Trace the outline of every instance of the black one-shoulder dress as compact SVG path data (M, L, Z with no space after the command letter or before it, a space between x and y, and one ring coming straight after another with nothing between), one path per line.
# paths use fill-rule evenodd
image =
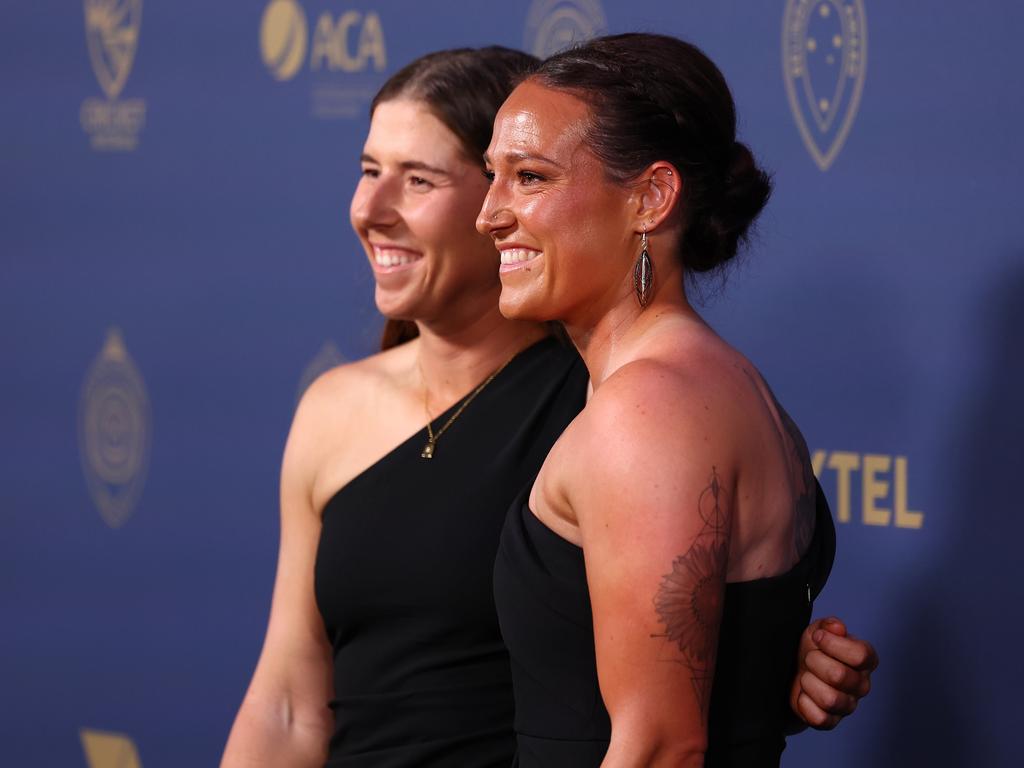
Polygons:
M522 352L478 395L439 440L433 460L419 456L427 438L425 428L340 489L323 509L323 527L315 564L315 593L333 651L335 730L329 746L328 766L351 768L508 767L513 759L512 691L508 657L500 636L492 591L493 566L503 519L520 488L530 486L553 442L584 405L588 376L575 351L547 338ZM436 418L435 433L453 410Z
M528 508L529 489L524 489L511 509L503 529L495 569L495 595L501 630L511 657L515 702L516 762L520 768L597 768L609 747L611 724L598 687L591 608L582 549L552 532ZM828 505L819 485L815 534L798 564L780 576L726 585L709 716L709 749L705 759L705 768L759 768L778 765L785 744L784 731L789 716L788 691L795 672L797 641L810 618L812 601L826 581L835 552L835 531Z

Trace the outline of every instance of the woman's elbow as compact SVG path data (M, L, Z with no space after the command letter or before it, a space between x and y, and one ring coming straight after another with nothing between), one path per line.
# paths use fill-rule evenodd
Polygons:
M321 766L326 758L326 750L333 726L328 708L324 706L322 710L308 706L297 706L285 697L267 697L247 696L235 720L221 763L222 768L287 764L294 766Z

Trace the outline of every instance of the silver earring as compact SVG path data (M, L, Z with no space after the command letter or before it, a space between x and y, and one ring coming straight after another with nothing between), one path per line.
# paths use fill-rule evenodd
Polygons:
M648 253L648 240L645 226L642 233L641 247L641 253L635 264L633 274L634 289L641 308L645 308L650 302L653 286L653 266Z

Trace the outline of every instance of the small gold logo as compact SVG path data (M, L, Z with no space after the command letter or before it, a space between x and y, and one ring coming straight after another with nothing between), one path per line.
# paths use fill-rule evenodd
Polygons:
M147 466L150 436L149 405L142 378L128 353L119 329L112 328L108 332L103 348L89 370L83 386L79 410L79 436L83 469L90 493L104 521L112 528L118 528L131 516L143 488Z
M783 71L789 103L805 146L820 169L824 172L831 166L846 140L858 111L866 74L867 58L867 32L865 11L861 0L787 0L783 24Z
M109 99L113 100L117 98L124 86L130 73L136 50L141 22L141 0L85 0L84 4L87 42L94 71L101 86Z
M282 81L289 80L297 74L305 59L308 36L308 28L305 13L296 0L271 0L263 14L260 32L260 47L264 63L275 79Z
M136 747L132 739L124 734L87 729L82 728L80 732L80 738L89 768L143 768Z
M90 98L84 101L80 110L80 121L84 131L90 135L93 149L128 151L135 149L145 120L145 102L140 99L118 100L132 69L140 33L142 9L142 0L84 0L84 13L87 44L93 69L99 84L106 96L106 100Z
M308 23L306 13L298 0L269 0L264 10L260 27L260 49L264 63L273 78L284 82L297 76L305 65L309 74L310 112L313 117L324 119L347 119L365 115L367 106L383 81L382 73L387 69L387 54L383 25L378 12L349 9L337 11L323 10L312 24Z
M607 30L607 21L599 0L533 0L528 13L523 44L527 51L542 59L576 44L604 34Z
M345 358L333 341L327 340L305 368L302 373L297 391L296 401L300 400L303 394L312 382L322 374L331 369L346 362Z

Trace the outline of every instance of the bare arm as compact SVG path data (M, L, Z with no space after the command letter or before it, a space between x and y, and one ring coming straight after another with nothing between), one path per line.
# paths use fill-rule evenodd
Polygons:
M260 658L228 738L221 764L222 768L255 768L259 766L322 766L326 758L326 748L333 726L328 704L332 691L330 646L314 598L314 562L322 523L310 500L315 454L315 421L309 393L297 411L283 461L281 487L281 541L269 623Z
M580 529L592 602L599 683L612 723L612 738L603 766L700 766L707 747L707 719L728 561L735 468L727 445L712 436L713 413L672 389L665 396L656 377L647 374L642 387L621 397L607 391L595 395L589 420L580 424L575 463L580 467L567 487L567 497Z
M878 667L878 656L870 643L848 635L845 624L837 619L822 619L811 623L802 635L798 654L798 669L791 688L790 703L792 711L799 719L794 733L808 726L823 730L831 730L846 716L853 713L859 702L870 690L872 672Z

